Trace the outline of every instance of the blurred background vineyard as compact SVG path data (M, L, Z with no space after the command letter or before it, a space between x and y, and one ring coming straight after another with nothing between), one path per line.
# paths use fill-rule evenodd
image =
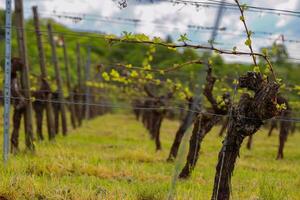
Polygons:
M59 45L59 35L64 35L67 45L72 79L72 83L76 83L76 43L79 42L83 48L81 48L82 62L83 68L86 64L87 52L87 48L89 45L92 49L91 55L92 75L96 69L96 65L101 64L109 67L115 63L130 64L134 66L141 66L145 57L148 49L147 45L126 43L116 43L110 44L102 37L98 33L82 32L77 32L66 27L51 19L41 19L41 26L42 34L46 34L46 25L49 20L52 21L55 37ZM294 60L290 61L288 52L284 44L275 43L271 46L263 47L268 49L268 53L274 66L276 72L284 85L281 92L288 96L294 108L300 107L296 101L299 99L300 88L297 84L300 75L299 64ZM162 69L172 66L174 64L181 63L200 58L207 59L209 54L207 52L195 50L187 48L183 49L175 50L157 46L151 64L153 68ZM232 87L232 83L236 77L246 71L252 70L253 66L247 62L243 62L243 56L238 63L227 63L222 59L222 55L214 54L211 57L214 67L214 72L217 77L222 77L223 84L226 84ZM38 54L36 38L34 36L34 32L33 19L26 20L27 47L28 49L28 58L30 66L31 78L33 82L35 78L39 73ZM175 72L163 76L175 81L177 80L189 86L193 86L199 78L200 69L196 64L192 64ZM54 68L51 63L51 50L47 37L43 37L44 47L46 56L47 68L52 84L52 89L56 89L55 87ZM17 56L17 51L16 30L13 28L12 53L13 56ZM64 71L63 58L63 49L58 47L57 52L61 70ZM4 50L4 29L2 28L0 34L0 48ZM5 22L5 13L3 9L0 12L0 23ZM177 42L177 38L171 38L171 36L167 36L166 41L171 42ZM3 70L4 58L4 51L1 54L1 65ZM262 70L266 69L265 64L260 60L260 65ZM61 73L65 81L65 73ZM3 74L1 74L1 80L3 80ZM219 89L224 88L220 84ZM5 24L0 24L3 28Z

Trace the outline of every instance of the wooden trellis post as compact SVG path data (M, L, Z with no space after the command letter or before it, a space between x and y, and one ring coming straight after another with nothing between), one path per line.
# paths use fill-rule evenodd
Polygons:
M64 59L65 68L66 78L66 83L69 95L70 101L71 102L69 106L70 106L71 120L71 121L73 128L76 128L76 118L75 113L74 98L74 94L72 90L71 83L71 79L69 66L67 50L66 43L64 37L62 36L63 45Z
M85 100L85 104L86 102L85 109L85 118L88 119L90 118L90 105L89 107L90 101L90 88L87 83L89 80L90 82L90 73L91 57L91 47L88 47L88 51L87 60L85 71L85 93L86 91Z
M82 80L81 65L81 60L80 49L80 45L78 42L76 47L77 53L77 70L78 86L79 90L82 90Z
M82 107L83 99L84 99L83 96L82 80L81 65L80 45L78 42L76 46L77 56L77 94L77 102L78 104L76 106L77 118L79 123L79 127L81 125L83 117L83 105Z
M25 28L24 23L23 2L23 0L15 0L15 11L17 35L18 45L19 55L24 65L24 67L22 70L21 78L21 82L24 98L25 96L27 104L26 106L24 118L25 130L25 140L26 146L29 150L34 151L35 147L33 142L34 134L33 136L32 119L32 107L30 90L29 73L29 68L28 63L27 56L26 37L24 29Z
M58 97L60 105L62 122L62 132L65 137L67 134L67 126L66 115L64 98L63 91L63 84L60 72L60 70L57 58L56 51L56 46L55 42L53 38L52 29L52 27L50 23L49 22L47 26L48 30L48 34L49 40L51 47L52 57L52 61L54 65L55 69L56 80L57 86Z
M37 45L39 54L39 61L41 73L41 78L47 81L47 73L45 61L45 56L44 49L42 41L42 35L40 29L38 11L36 6L33 6L35 7L32 7L34 22L35 29L37 41ZM47 96L46 97L46 112L47 122L48 136L49 140L51 140L55 138L54 119L52 107L51 102L51 91L49 91Z

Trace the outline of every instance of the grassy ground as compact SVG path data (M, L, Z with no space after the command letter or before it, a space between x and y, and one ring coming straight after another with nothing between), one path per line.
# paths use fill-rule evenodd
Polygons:
M113 115L106 115L85 123L81 128L71 131L66 138L59 136L55 143L43 142L37 144L37 151L33 156L23 152L17 156L12 156L6 169L0 164L0 195L9 199L132 199L146 200L159 199L166 199L170 190L171 180L174 173L174 164L165 162L174 134L179 124L173 121L165 121L162 128L162 136L163 150L159 152L154 152L154 143L149 139L146 131L140 123L135 121L132 115L117 114ZM297 133L289 138L285 152L285 159L281 161L275 161L277 146L277 133L270 138L266 137L266 131L261 131L254 137L254 147L251 152L242 147L241 156L238 160L232 183L233 199L263 199L267 200L300 199L300 134ZM222 139L216 136L220 127L216 127L205 139L202 147L201 156L196 169L189 181L178 181L176 187L176 199L186 199L205 200L210 199L218 151L221 146Z

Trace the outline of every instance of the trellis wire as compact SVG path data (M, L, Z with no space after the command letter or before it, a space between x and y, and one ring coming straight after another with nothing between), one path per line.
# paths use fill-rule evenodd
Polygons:
M159 107L144 107L140 106L136 107L131 105L126 105L125 103L126 106L120 104L114 103L116 104L96 103L89 103L90 106L103 107L118 108L122 108L144 110L154 110L158 108ZM168 110L176 109L180 110L187 111L199 114L224 117L228 117L230 115L226 114L217 114L205 111L200 111L188 109L178 106L169 106L164 108ZM63 103L66 104L82 105L86 105L87 104L83 101L73 101L75 102L69 101L48 100L42 99L38 99L38 98L34 100L40 102ZM277 117L269 119L264 121L281 121L296 122L300 122L300 118L284 118ZM28 101L31 99L16 97L11 97L12 101L14 99L23 99ZM256 118L244 116L240 116L241 118L250 119L258 119ZM0 94L0 98L1 98L5 97L3 95L1 96Z
M282 9L278 9L265 7L261 7L257 6L247 5L247 9L248 8L246 11L250 12L274 14L281 16L300 17L300 13L299 11L295 11ZM221 1L213 1L209 2L199 1L177 0L163 0L161 1L169 2L175 4L183 4L187 5L187 4L198 7L203 6L215 8L217 8L221 5ZM228 1L224 6L225 9L233 10L237 10L236 5L232 3L228 3Z
M105 39L105 33L99 33L98 31L81 29L75 29L76 33L72 32L71 33L72 29L70 29L69 32L63 31L53 31L54 34L64 34L64 36L80 37L97 38L101 38ZM300 44L300 40L298 40L294 38L290 39L285 37L284 41L290 43ZM234 32L229 32L225 30L221 32L224 34L235 36L245 36L242 34L237 34ZM253 37L258 37L269 40L274 40L275 38L266 37L262 36L255 35L255 30L254 33L252 36ZM22 28L25 30L34 32L35 31L34 29L26 28ZM4 29L7 27L3 26L0 26L0 29ZM11 26L17 29L21 29L20 28L16 26ZM47 33L47 30L41 30L41 32L43 32ZM96 35L92 35L93 34L97 34L97 37ZM90 35L88 35L89 33Z

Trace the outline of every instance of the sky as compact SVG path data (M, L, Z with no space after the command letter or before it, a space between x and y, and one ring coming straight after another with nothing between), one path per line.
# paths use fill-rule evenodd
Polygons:
M32 5L37 5L40 13L41 17L50 17L71 28L75 29L96 31L120 35L124 31L136 33L144 33L150 36L157 36L165 38L168 34L176 41L181 34L186 33L192 44L206 44L211 37L211 30L195 29L188 29L189 25L209 27L213 27L217 16L218 8L206 7L197 7L193 5L186 5L182 4L176 5L172 3L158 0L127 0L127 7L123 8L118 7L118 2L111 0L24 0L25 17L28 18L32 17L31 10ZM252 41L255 52L261 48L270 45L283 33L285 40L297 40L300 35L300 17L295 17L271 14L263 12L256 13L250 12L246 12L246 20L250 30L258 33L263 32L273 33L270 35L255 34ZM226 28L226 31L218 31L215 46L222 49L231 49L236 46L237 50L248 51L244 43L245 38L243 25L239 19L239 12L236 10L225 9L220 22L220 28ZM300 4L299 0L240 0L241 4L245 3L248 5L297 11L300 11ZM300 58L299 43L285 41L284 43L287 47L291 58ZM242 57L230 56L224 56L225 60L230 61L236 61L249 62L252 60L247 56ZM70 16L79 16L83 20L75 21L70 19L54 17L54 13ZM134 23L117 20L115 18L123 18L138 19L142 21L141 23ZM0 0L0 8L5 8L5 0ZM234 0L225 0L229 3L234 3ZM205 2L210 0L201 0ZM279 40L276 42L283 42Z

